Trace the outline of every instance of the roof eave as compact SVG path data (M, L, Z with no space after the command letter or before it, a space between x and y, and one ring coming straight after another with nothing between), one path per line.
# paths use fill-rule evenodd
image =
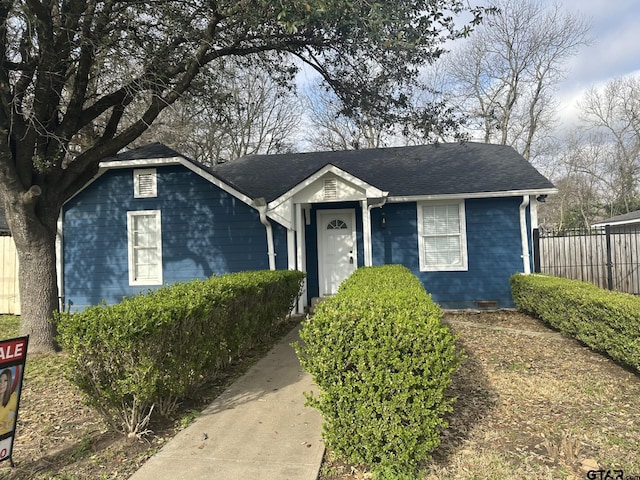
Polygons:
M181 165L207 180L246 204L257 210L253 198L230 185L215 175L194 163L184 157L165 157L161 158L136 159L126 160L108 160L99 163L99 169L96 175L89 181L72 197L68 201L74 197L94 182L107 171L116 169L133 168L143 168L167 166Z
M610 222L608 221L604 221L592 224L591 227L597 228L609 226L634 225L632 224L635 224L640 223L640 218L635 219L626 220Z
M518 197L527 195L532 196L549 195L558 194L558 188L542 188L540 189L512 190L506 191L484 192L465 192L445 194L398 196L389 195L386 201L396 203L433 200L487 198Z

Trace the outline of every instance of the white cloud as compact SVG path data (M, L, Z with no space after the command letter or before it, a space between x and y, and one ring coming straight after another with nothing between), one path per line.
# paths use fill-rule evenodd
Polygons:
M637 47L640 43L640 29L637 22L640 17L640 2L633 0L566 0L560 4L568 11L584 15L591 23L592 44L582 48L567 66L567 78L558 86L559 116L561 124L565 127L576 122L578 112L577 103L587 90L593 87L601 88L611 79L640 72L640 51Z

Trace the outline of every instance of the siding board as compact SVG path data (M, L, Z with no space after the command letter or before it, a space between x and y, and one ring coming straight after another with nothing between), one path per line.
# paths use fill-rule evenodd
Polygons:
M153 287L133 287L128 284L127 232L126 221L127 211L144 210L162 210L163 275L165 284L237 271L268 268L266 230L255 210L182 166L158 167L158 197L134 199L132 169L112 170L104 174L65 206L64 223L64 244L65 264L64 268L65 296L72 309L79 309L102 302L112 303ZM277 265L287 266L286 229L272 221Z
M523 270L521 252L519 213L520 198L508 198L494 199L469 199L465 201L467 236L468 272L421 272L419 268L417 218L417 206L415 202L386 204L381 209L372 209L373 249L373 265L397 263L408 267L419 277L434 300L445 308L476 308L479 300L496 300L499 307L513 307L509 284L511 274ZM386 218L386 229L380 228L381 215L384 211Z

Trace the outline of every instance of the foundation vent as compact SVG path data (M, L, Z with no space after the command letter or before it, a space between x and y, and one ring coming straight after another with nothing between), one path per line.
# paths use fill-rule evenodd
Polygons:
M479 300L475 302L478 309L497 309L498 307L498 301L494 300Z

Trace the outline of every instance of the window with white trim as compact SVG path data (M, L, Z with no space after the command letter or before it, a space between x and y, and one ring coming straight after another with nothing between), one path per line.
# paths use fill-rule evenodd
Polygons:
M466 271L468 267L466 229L464 201L455 202L426 202L418 204L418 226L420 271Z
M157 197L157 176L156 169L136 169L133 171L134 183L134 198L150 198Z
M162 263L161 218L161 210L145 210L127 212L129 280L130 285L162 285L163 280Z

